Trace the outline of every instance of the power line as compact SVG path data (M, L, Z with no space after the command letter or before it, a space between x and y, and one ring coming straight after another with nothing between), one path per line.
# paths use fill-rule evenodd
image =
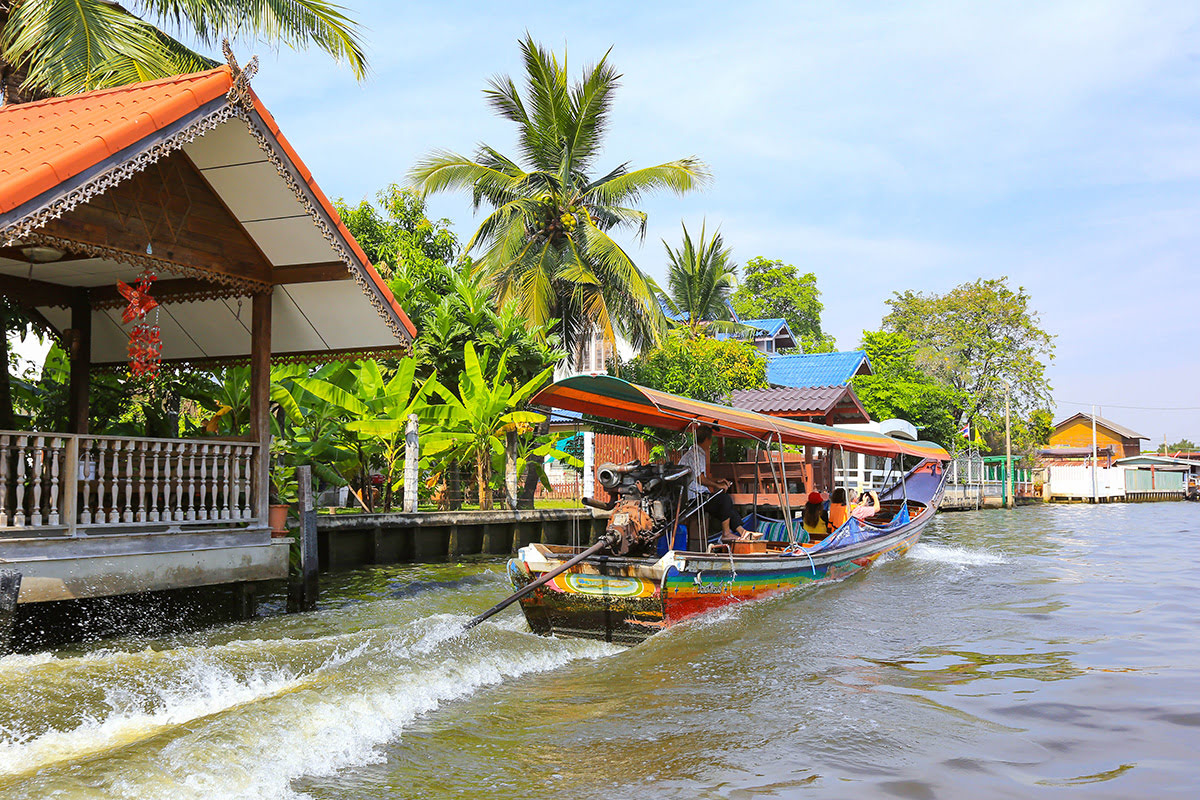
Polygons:
M1156 407L1134 406L1103 403L1082 402L1063 400L1054 400L1055 404L1070 404L1082 406L1095 406L1099 408L1104 407L1131 410L1166 411L1200 411L1200 406L1186 407Z

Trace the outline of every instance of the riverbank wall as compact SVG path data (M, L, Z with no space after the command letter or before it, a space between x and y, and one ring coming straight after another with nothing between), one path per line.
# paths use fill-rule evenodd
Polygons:
M444 561L473 556L501 556L513 554L521 547L532 542L551 544L590 544L603 529L609 514L586 508L554 509L325 515L317 517L318 557L321 570L345 569L374 564Z

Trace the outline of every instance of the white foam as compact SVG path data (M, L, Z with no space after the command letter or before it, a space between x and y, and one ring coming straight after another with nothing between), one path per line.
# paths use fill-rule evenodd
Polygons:
M238 676L211 661L201 659L165 684L143 692L132 689L112 689L106 695L106 702L111 710L103 719L90 718L74 729L64 731L52 730L26 739L0 728L0 775L11 776L32 772L58 762L75 760L153 736L162 731L206 716L285 691L298 684L297 677L282 670L255 670L245 676Z
M961 566L990 565L1005 564L1010 562L1005 556L984 550L919 542L907 553L908 557L917 560Z
M602 643L517 636L501 627L487 625L461 636L462 616L436 615L327 656L314 670L299 675L261 661L235 669L197 648L192 666L151 688L112 690L105 696L109 711L70 730L51 731L22 740L0 730L0 775L33 777L33 773L56 764L93 759L83 772L100 769L107 796L120 797L296 798L292 782L299 777L328 775L349 767L381 760L380 747L397 739L413 721L448 702L468 697L477 691L523 675L555 669L574 660L604 657L625 649ZM105 753L124 747L119 770L109 770ZM213 651L243 648L223 645Z

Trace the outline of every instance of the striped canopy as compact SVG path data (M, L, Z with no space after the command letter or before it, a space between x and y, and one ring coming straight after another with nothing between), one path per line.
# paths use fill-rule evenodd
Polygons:
M836 448L878 456L907 455L944 461L949 460L949 454L936 443L898 440L878 433L845 429L780 418L681 397L634 384L614 377L579 375L556 382L545 388L533 398L532 403L657 428L679 431L703 424L712 427L717 435L732 438L745 438L764 441L770 438L789 444Z

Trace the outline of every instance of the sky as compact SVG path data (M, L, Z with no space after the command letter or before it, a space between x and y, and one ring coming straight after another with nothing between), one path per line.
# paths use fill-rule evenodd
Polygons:
M234 45L241 62L256 52L262 64L252 84L327 194L356 202L405 177L418 157L436 147L470 154L481 141L516 155L514 126L494 116L481 95L489 76L521 73L517 41L526 33L567 58L574 75L606 52L623 75L600 167L649 165L693 154L708 163L715 178L704 192L648 198L649 234L632 252L642 268L660 279L665 273L662 239L677 244L681 224L719 226L739 263L761 255L816 273L825 306L823 322L843 350L858 346L863 329L877 329L893 291L943 292L964 281L1003 276L1027 290L1045 328L1057 337L1050 377L1058 419L1088 407L1151 438L1151 444L1200 436L1200 4L1194 2L876 3L407 3L342 1L366 30L372 72L361 84L319 52L272 51L249 41ZM433 196L429 215L449 218L464 241L479 222L462 196Z

